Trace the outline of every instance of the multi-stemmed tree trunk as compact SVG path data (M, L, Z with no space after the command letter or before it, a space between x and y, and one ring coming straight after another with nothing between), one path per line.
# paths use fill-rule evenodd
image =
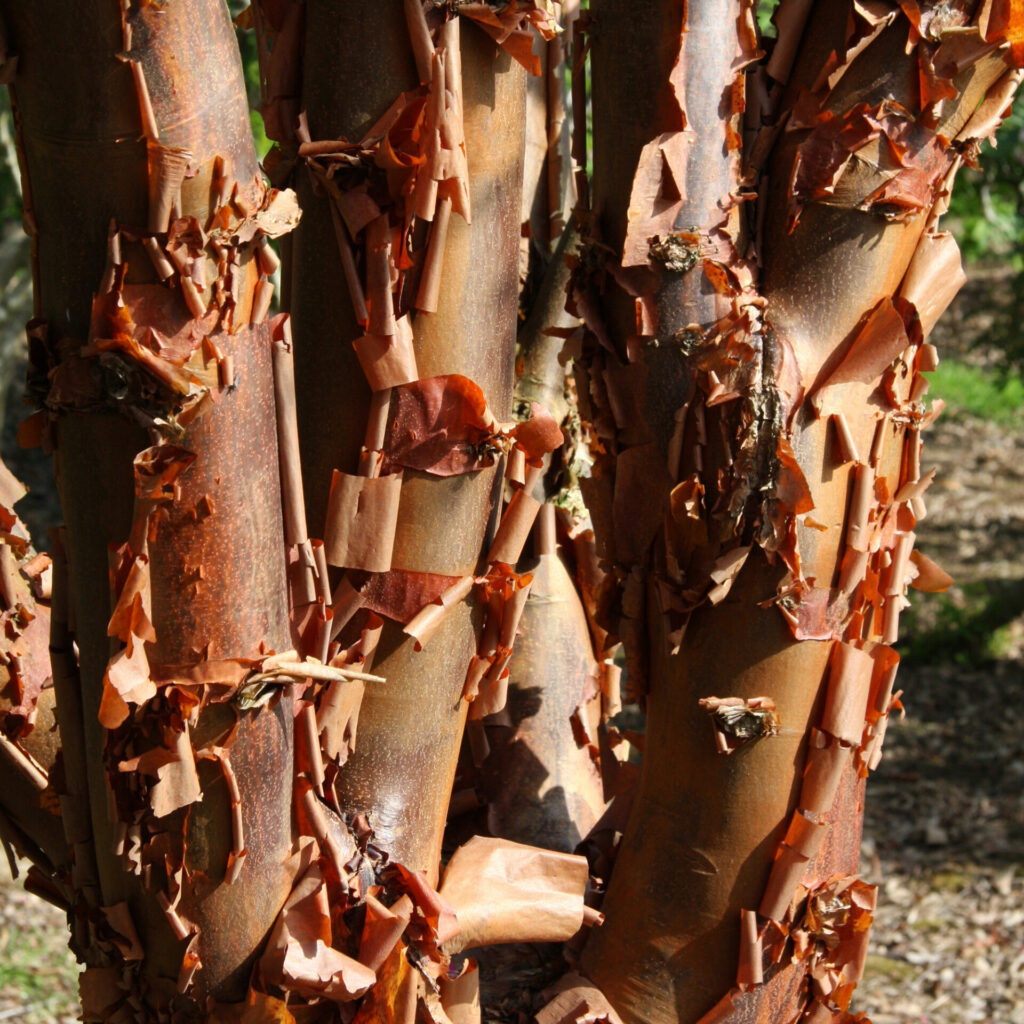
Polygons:
M34 859L33 886L70 910L87 1020L479 1020L478 972L459 952L495 943L566 941L575 972L533 1005L540 1021L843 1020L862 967L875 892L855 878L864 777L879 758L898 660L891 648L907 585L941 586L941 572L912 548L928 480L919 460L931 327L962 279L955 244L936 226L957 168L997 126L1018 82L1024 24L1012 3L782 2L768 59L748 0L594 0L572 30L577 162L587 164L585 51L589 49L594 174L578 173L579 207L557 250L569 189L562 64L570 50L544 3L258 1L253 7L274 181L298 194L267 188L258 172L229 17L220 0L1 3L3 75L16 106L36 293L29 388L41 409L22 435L54 449L67 526L53 536L52 594L14 516L4 511L1 586L7 635L0 835ZM625 735L598 720L618 710L611 654L624 641L629 692L648 712L642 771L621 760ZM47 616L61 750L39 740L52 701L38 662ZM595 460L584 488L597 545L569 494L582 450ZM278 259L268 240L295 229L282 243L283 316L268 317ZM523 311L519 394L514 402L517 306ZM578 455L554 454L562 424ZM564 380L564 355L576 353L575 381ZM527 70L545 74L527 102ZM0 477L5 508L19 492Z

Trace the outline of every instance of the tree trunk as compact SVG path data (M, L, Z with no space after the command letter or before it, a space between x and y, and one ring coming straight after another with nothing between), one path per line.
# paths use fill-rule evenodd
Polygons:
M1007 65L976 44L961 73L951 61L930 64L947 97L938 115L919 85L937 47L897 12L879 20L844 5L816 5L796 55L794 78L769 63L770 79L746 75L747 148L743 143L743 70L755 49L750 7L738 2L645 5L594 0L594 200L599 238L623 256L605 305L608 345L594 345L588 372L595 414L618 453L602 467L588 493L603 548L623 580L618 624L649 717L643 772L605 903L606 925L589 940L583 965L627 1021L650 1021L828 1019L844 1010L863 964L863 943L834 922L815 919L816 900L836 896L850 920L869 921L873 892L849 879L857 870L863 783L890 710L896 618L914 568L909 558L922 489L918 447L924 409L923 291L906 276L913 258L950 241L924 232L960 159L950 142ZM856 123L865 110L884 119L890 96L902 105L882 127L836 139L836 124ZM798 43L797 4L787 4L777 51ZM886 164L886 136L904 159L914 172ZM838 970L840 983L807 982L824 965ZM770 163L754 197L766 145L774 141ZM807 941L791 960L785 932ZM646 429L621 411L643 409Z
M254 304L267 287L253 243L236 238L249 216L247 238L265 234L259 218L270 201L258 179L237 49L224 5L210 0L201 10L143 5L122 12L118 3L4 5L10 47L19 57L14 87L37 229L39 310L35 327L41 387L51 421L42 429L55 448L65 515L74 631L81 657L81 702L57 708L66 753L84 736L84 765L67 764L70 787L85 768L91 816L78 807L69 837L79 851L91 832L103 915L83 985L87 1020L108 1015L126 997L163 1009L173 1000L235 999L244 993L255 954L289 891L290 809L291 717L287 695L270 707L243 712L233 698L241 679L269 653L289 648L269 331ZM98 966L117 963L126 948L130 971Z
M474 26L466 23L461 29L462 109L472 223L450 214L439 271L441 290L434 309L416 308L407 288L396 303L395 314L411 318L416 367L420 380L458 373L480 386L492 412L502 421L510 416L517 279L519 188L522 179L524 70ZM367 689L359 715L359 744L339 775L336 788L341 807L368 812L378 840L394 858L436 880L444 822L466 713L461 694L482 621L469 597L460 600L424 649L394 621L386 623L378 647L374 670L395 684ZM309 519L316 529L326 523L332 470L357 473L371 409L371 393L352 345L364 332L348 298L328 199L316 196L311 175L299 174L299 194L308 214L294 239L290 300L295 334L301 442ZM359 139L399 96L417 85L417 70L402 2L377 4L370 13L324 3L307 4L302 99L312 140ZM476 573L501 477L492 469L443 478L406 467L403 475L388 580L414 573L450 581ZM372 87L350 92L335 88L337 68Z

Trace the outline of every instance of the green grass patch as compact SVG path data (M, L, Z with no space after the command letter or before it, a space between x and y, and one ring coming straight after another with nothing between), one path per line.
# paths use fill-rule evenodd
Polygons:
M49 922L54 916L47 907L40 916L43 920L37 924L30 920L15 923L9 920L0 925L0 1008L8 1012L17 1007L23 1008L15 1018L25 1024L41 1024L59 1017L78 1016L77 983L78 969L67 946L67 928ZM0 899L5 898L11 889L0 890Z
M926 935L940 935L948 932L950 925L950 921L929 918L927 919L918 919L909 925L911 930Z
M932 889L942 892L955 893L960 892L968 887L974 879L974 875L966 871L951 869L933 873L930 880Z
M988 580L956 586L944 594L916 594L903 619L903 639L898 648L905 662L919 665L956 664L971 666L990 664L1005 656L1010 645L1012 625L1024 612L1024 580Z
M918 969L906 961L892 958L877 954L869 953L865 965L865 974L875 977L882 977L894 982L903 982L917 975Z
M973 417L982 418L1007 426L1024 426L1024 381L1014 373L971 365L954 360L945 360L929 376L931 383L930 395L934 398L942 398L947 404L947 414L958 418Z

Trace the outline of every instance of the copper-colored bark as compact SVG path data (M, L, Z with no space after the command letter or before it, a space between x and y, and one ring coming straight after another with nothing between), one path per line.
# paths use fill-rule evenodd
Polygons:
M38 211L39 311L49 324L51 344L63 338L87 340L92 297L104 278L109 223L144 232L147 225L147 135L156 143L129 64L117 56L126 48L119 3L6 5L3 11L19 61L14 88L23 126L26 169ZM155 641L147 649L150 665L193 665L206 658L231 659L289 647L268 331L217 334L219 348L234 364L237 384L186 429L178 441L198 457L180 479L180 495L149 541ZM127 899L144 947L152 1001L160 1002L178 981L183 948L173 940L164 913L113 852L115 824L107 815L109 786L104 765L105 732L97 721L103 676L112 650L106 634L111 605L106 548L126 541L133 523L132 459L152 441L125 419L106 412L70 412L57 416L57 449L82 681L81 721L72 707L60 711L62 731L71 754L76 729L84 733L94 840L104 904ZM194 878L180 899L179 914L197 925L202 966L190 995L229 998L242 994L251 961L291 885L282 867L291 839L290 805L291 723L287 700L272 710L242 713L231 748L250 851L236 884L222 882L231 838L231 807L219 770L202 762L203 801L169 827L185 828L185 863ZM216 157L224 160L224 177L245 186L256 172L241 69L226 9L212 1L201 9L144 5L129 12L133 57L145 80L161 147L187 149L198 172L181 183L180 212L204 223L220 201L214 183ZM235 325L246 323L257 278L256 263L245 253L236 275ZM192 734L196 748L223 737L235 716L224 706L202 712ZM141 245L124 243L128 284L156 280ZM160 302L167 313L188 318L181 290L166 289ZM196 514L197 504L208 495L211 514Z
M473 224L453 215L448 227L438 312L417 312L412 323L419 378L458 372L479 385L496 417L509 417L517 283L515 268L519 233L519 189L507 183L521 180L525 74L472 24L460 18L464 118ZM470 599L456 608L421 652L394 622L385 625L374 666L389 685L368 689L361 708L357 751L339 776L338 795L344 807L368 812L379 840L397 860L436 877L443 825L466 710L460 696L480 623ZM369 391L350 345L360 335L343 282L336 238L325 201L314 196L300 173L300 194L308 212L294 239L291 304L296 341L296 375L308 519L315 534L323 524L332 469L355 473L368 417ZM393 1L357 11L351 5L307 4L304 101L312 139L357 138L417 79L402 4ZM487 524L495 502L496 472L487 470L442 479L412 470L404 471L392 568L454 577L477 571ZM331 67L360 82L359 89L337 89Z
M50 783L60 748L60 737L55 718L55 695L49 661L51 572L48 555L37 555L28 540L28 531L11 508L26 491L0 462L0 517L3 521L3 535L0 539L0 623L3 639L0 648L0 772L4 781L0 790L0 836L8 852L11 847L34 862L55 883L59 874L66 874L70 861L70 850Z
M590 936L584 966L627 1021L693 1020L732 984L737 954L735 920L727 908L758 903L765 868L749 855L758 851L766 864L779 837L772 834L773 822L781 821L793 785L784 783L795 753L773 741L757 745L744 759L717 757L713 744L698 739L710 733L696 699L728 690L730 697L766 694L763 672L791 683L780 697L800 696L805 665L792 663L785 624L767 615L759 628L736 612L745 602L737 595L689 624L684 652L672 659L662 654L670 645L655 621L651 643L648 734L641 785L604 907L608 923ZM658 133L679 128L681 119L667 80L679 54L685 5L665 3L630 5L608 2L591 7L599 29L594 38L594 204L602 212L602 234L615 247L625 236L625 208L642 146ZM723 91L731 80L739 3L687 5L684 102L687 124L698 134L687 164L686 205L676 229L715 222L715 203L729 191L732 178L721 114ZM692 382L681 350L670 345L647 350L646 421L662 452L667 448L676 410L691 396ZM711 324L716 317L714 292L698 270L665 276L659 295L660 330L666 338L689 323ZM771 594L776 580L772 571L751 565L733 592ZM619 339L634 334L632 302L619 292L619 305L608 310ZM810 706L786 717L794 731L805 728Z
M515 573L558 428L549 417L509 429L526 105L521 63L534 64L526 23L548 17L536 4L338 3L261 4L253 17L271 22L266 120L297 164L306 217L285 269L296 334L297 432L290 407L290 339L283 319L265 326L275 261L251 216L270 196L258 181L229 21L219 5L0 3L18 63L14 86L35 242L34 394L45 404L69 524L55 542L54 689L64 749L63 818L32 819L46 776L5 739L0 764L16 839L38 850L51 898L72 897L86 1020L106 1019L128 994L144 1017L175 1007L192 1017L247 992L252 1017L318 1015L317 1000L363 1001L356 1022L436 1015L449 996L475 1021L474 994L428 984L466 944L564 939L601 916L581 907L584 861L478 838L454 856L436 893L442 830L469 699L476 743L505 715L519 730L485 765L493 831L571 846L570 820L599 812L592 749L599 702L584 613L554 550L552 509L541 512L534 579ZM1020 76L999 76L1024 58L1017 16L1011 32L985 4L979 32L947 33L944 18L967 25L971 4L914 5L820 4L785 3L769 80L743 68L758 60L749 0L593 0L594 176L592 214L581 216L570 291L586 329L579 392L598 443L589 491L602 567L584 543L587 613L625 639L631 688L649 714L640 784L620 766L618 798L589 847L607 921L587 942L581 968L604 994L572 975L539 1020L590 1011L632 1024L842 1019L863 965L875 890L855 880L864 776L876 765L894 696L896 627L907 584L925 563L912 551L929 476L920 467L928 331L960 279L955 245L935 227L962 150L993 130ZM272 649L331 656L331 598L346 665L374 658L373 674L307 662L299 759L293 764L291 686L258 711L236 702L238 684ZM527 333L526 384L562 417L558 301L566 275L558 250ZM530 168L535 239L546 253L566 167ZM170 355L171 320L197 330L209 313L210 331L186 369ZM187 259L164 232L191 215L211 231ZM394 134L356 144L396 99L405 117ZM301 523L295 432L301 433L305 501L315 542ZM294 768L304 836L290 866ZM283 539L295 565L289 634ZM546 124L552 157L562 141L555 103ZM291 489L282 526L278 442ZM549 785L562 788L568 813L551 814ZM625 829L614 868L603 836ZM546 98L561 99L561 80L548 73ZM251 970L275 917L274 940ZM518 624L527 643L512 659Z
M549 551L520 567L535 577L520 626L521 631L510 666L509 697L504 719L487 728L491 755L483 764L483 790L488 803L488 828L493 835L548 848L572 851L597 821L604 808L600 777L595 761L597 720L600 714L597 674L586 617L572 581L557 552ZM550 506L541 514L554 513Z
M800 981L806 961L765 970L766 984L753 984L742 965L740 911L760 911L757 927L766 944L783 912L764 897L773 862L800 796L808 730L822 721L835 646L852 639L881 658L894 633L902 575L874 620L826 629L807 625L799 642L773 601L789 568L820 587L840 586L840 556L849 551L857 514L847 509L856 474L835 444L829 417L802 400L839 364L862 319L898 289L928 220L934 192L916 217L896 208L867 212L825 195L826 205L799 200L800 223L791 231L793 155L807 134L781 133L770 167L762 257L766 325L749 357L759 362L753 421L775 407L759 426L772 453L748 469L770 493L789 472L777 431L789 437L814 510L805 522L790 509L801 564L763 532L765 520L748 503L735 521L735 533L697 540L715 554L753 537L776 556L770 565L756 544L724 599L688 612L678 655L668 631L673 608L658 528L651 563L642 562L643 548L623 546L619 488L642 439L616 416L619 444L614 525L594 513L608 557L649 575L645 594L627 578L620 629L636 618L638 599L647 630L626 634L634 670L647 670L648 732L641 783L605 902L606 926L592 935L583 966L627 1021L695 1021L732 989L736 1005L720 1004L715 1021L792 1020L812 998ZM640 18L636 7L609 1L594 4L595 205L603 238L619 247L624 236L625 205L641 144L680 125L665 95L675 54L666 51L668 36L682 48L676 78L691 140L675 232L694 232L707 247L740 181L739 154L725 131L742 4L687 4L686 34L679 40L680 4L656 4ZM693 551L695 528L682 503L694 440L707 445L691 479L705 481L711 531L738 492L727 483L750 435L740 396L716 405L698 332L727 313L721 294L739 295L735 284L714 287L713 267L702 274L700 256L693 270L666 262L656 285L659 345L652 346L633 323L633 301L622 293L605 308L619 358L645 373L644 418L671 474L681 503L667 520L668 554ZM850 437L874 483L865 499L899 533L913 528L909 506L897 527L894 496L913 474L905 454L917 442L869 396L891 355L847 399ZM853 60L823 108L843 116L859 102L871 108L891 95L923 120L916 52L906 46L910 24L901 15ZM835 803L826 814L828 841L797 875L809 889L857 868L859 784L851 759ZM725 757L718 753L698 697L773 698L784 728ZM845 53L848 5L817 5L782 110L799 100L833 50ZM1004 66L1001 57L981 61L953 79L956 95L943 106L938 131L953 137ZM661 461L644 453L651 502L657 501ZM626 115L636 94L662 97L662 106L640 105L632 130ZM698 424L686 418L686 403L706 404ZM684 580L691 591L702 564L691 560ZM599 498L608 470L599 471L594 492ZM802 488L791 475L785 485L793 496Z
M566 292L571 274L567 258L575 254L580 239L571 224L564 232L550 259L536 292L528 315L519 332L518 338L520 350L519 379L516 389L518 412L525 415L529 410L529 403L538 402L549 410L558 422L562 423L568 411L565 395L565 368L560 359L565 340L563 336L566 329L576 325L577 320L565 310Z
M37 706L36 729L32 736L17 742L0 734L0 761L4 784L0 805L0 839L11 844L20 855L40 864L48 875L56 868L67 868L69 861L69 850L57 808L46 808L47 770L53 767L56 741L54 711L53 690L45 690ZM8 672L0 668L0 685L6 685Z

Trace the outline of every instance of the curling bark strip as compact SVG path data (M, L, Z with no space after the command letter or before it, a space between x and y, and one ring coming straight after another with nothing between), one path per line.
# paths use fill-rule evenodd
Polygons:
M81 653L81 717L61 712L61 732L69 752L83 735L102 916L82 985L85 1019L107 1018L129 997L155 1013L241 996L258 949L291 887L284 863L291 841L290 803L291 725L287 702L245 713L231 701L241 680L272 651L289 648L269 328L259 325L270 295L255 252L265 237L286 231L298 216L288 198L264 188L252 149L241 69L227 12L213 0L203 8L110 3L4 6L10 46L19 59L12 90L20 108L26 173L43 214L38 220L39 322L33 328L34 388L46 408L42 434L55 447L65 515L75 636Z
M0 629L4 641L0 650L0 762L4 784L0 804L0 838L15 878L18 872L14 853L31 861L29 885L45 891L51 902L67 906L70 902L70 844L66 837L52 779L60 744L55 718L54 674L49 663L52 582L53 570L49 555L34 552L27 530L12 508L27 491L0 462Z
M588 393L591 415L609 450L587 493L603 553L621 579L615 629L625 639L633 687L647 702L648 730L643 772L603 908L609 921L589 939L582 964L626 1021L842 1020L861 970L874 893L849 877L856 870L861 781L878 759L887 716L897 704L893 643L907 584L914 578L913 525L923 513L919 429L929 421L922 372L935 362L923 330L937 312L912 264L949 265L948 240L935 226L958 163L996 123L990 118L968 124L989 93L1006 111L1007 49L983 42L966 9L939 19L930 5L817 5L805 30L797 3L782 5L775 78L743 69L757 57L749 4L687 4L652 4L644 10L610 1L593 4L595 236L622 258L601 270L583 253L576 276L576 305L589 326ZM825 921L819 909L831 901L843 912ZM634 95L653 98L633 109Z

